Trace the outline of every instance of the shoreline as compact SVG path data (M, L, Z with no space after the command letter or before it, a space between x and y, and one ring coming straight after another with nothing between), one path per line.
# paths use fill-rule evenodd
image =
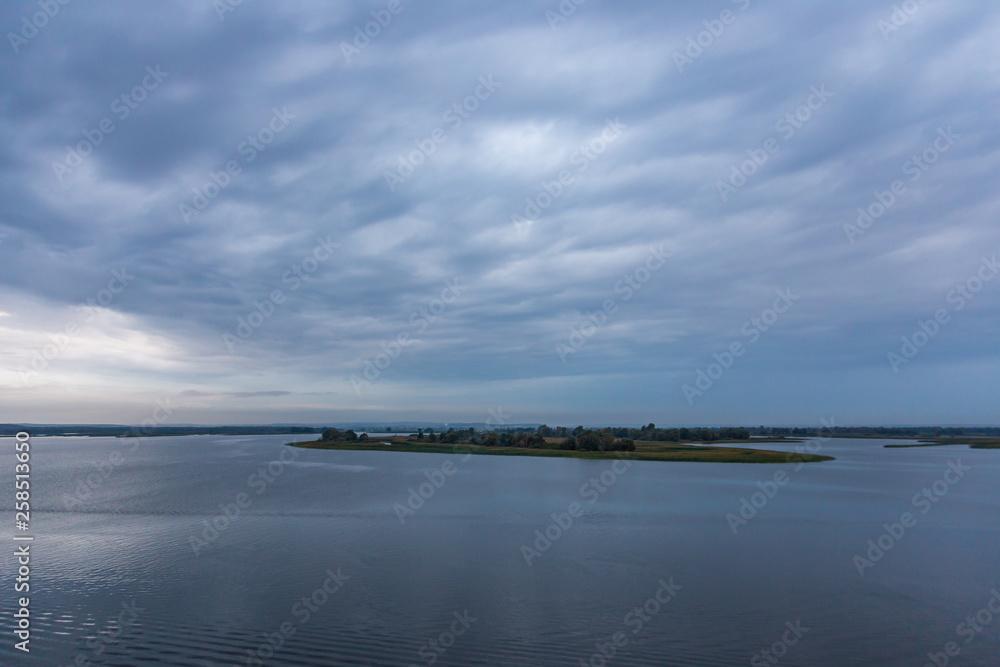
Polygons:
M423 443L394 437L374 439L368 442L358 441L344 441L328 442L320 441L290 442L285 445L306 449L445 454L514 456L603 460L608 459L625 459L639 461L733 463L773 464L792 463L810 463L834 460L834 457L814 454L724 446L646 441L635 441L636 451L603 451L565 450L557 448L526 448L461 444ZM786 439L779 442L790 442Z
M980 438L970 437L942 437L938 438L920 438L919 442L911 444L895 444L885 445L886 448L908 448L931 447L956 446L966 445L973 449L1000 449L1000 438L994 438L984 437Z

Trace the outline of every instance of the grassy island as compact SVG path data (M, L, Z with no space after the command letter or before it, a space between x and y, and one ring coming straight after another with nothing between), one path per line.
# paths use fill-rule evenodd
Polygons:
M1000 438L980 437L937 437L931 438L921 439L918 443L885 445L888 448L902 448L925 447L952 446L967 445L973 449L1000 449Z
M477 433L472 430L425 435L399 435L373 438L351 431L341 432L329 428L319 440L287 443L291 446L313 449L377 451L395 452L548 457L566 457L588 459L628 458L632 460L734 463L790 463L827 461L833 457L804 453L754 449L727 445L746 443L749 439L713 440L711 445L705 445L659 440L616 438L610 430L576 432L565 437L555 437L523 432L497 432ZM774 442L789 442L794 440L779 438ZM769 441L765 439L754 439L755 443Z

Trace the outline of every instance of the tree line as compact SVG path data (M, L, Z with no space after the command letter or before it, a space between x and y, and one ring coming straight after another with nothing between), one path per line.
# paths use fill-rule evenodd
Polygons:
M617 438L636 440L673 442L688 441L749 440L751 434L748 428L737 428L727 427L715 429L698 427L694 428L658 428L655 424L651 423L640 428L620 427L607 427L597 432L608 432ZM565 427L550 427L544 425L537 427L537 432L544 437L555 437L566 438L579 435L585 431L584 427L578 426L572 429Z
M705 442L749 440L753 436L779 437L866 436L938 436L1000 435L1000 428L984 427L767 427L680 427L662 428L650 423L640 428L626 427L609 427L589 429L582 426L572 428L563 426L553 427L544 424L540 426L495 427L489 430L478 430L473 427L456 429L452 427L437 433L434 428L418 428L415 434L409 436L409 441L449 444L465 444L492 447L542 448L556 447L568 450L599 451L635 451L635 441L674 442ZM330 428L322 431L321 441L365 442L369 435L351 430L342 431Z

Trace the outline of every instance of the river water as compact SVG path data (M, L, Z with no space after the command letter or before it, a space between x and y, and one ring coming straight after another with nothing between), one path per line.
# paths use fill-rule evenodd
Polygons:
M1000 582L1000 452L963 447L885 449L886 441L838 439L815 444L838 460L805 466L597 461L510 457L301 450L284 447L290 436L231 437L197 436L141 439L32 438L31 497L30 654L13 648L16 562L11 546L3 558L0 664L9 665L649 665L922 665L946 658L953 665L1000 665L1000 613ZM4 526L13 535L13 439L0 439Z

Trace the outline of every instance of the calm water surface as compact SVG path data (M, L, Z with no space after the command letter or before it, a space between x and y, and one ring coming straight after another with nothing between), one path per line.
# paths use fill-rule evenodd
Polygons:
M655 665L761 665L760 651L777 648L779 665L922 665L953 640L961 650L951 665L1000 665L1000 617L960 628L958 624L984 610L1000 583L1000 452L963 448L885 449L881 440L832 440L821 447L838 460L804 467L640 462L613 470L613 462L505 457L293 450L299 455L290 461L285 436L235 437L200 436L133 440L102 438L37 438L32 440L32 636L30 656L14 650L11 616L15 562L9 547L3 560L0 662L5 665L428 665ZM13 534L13 439L0 439L5 531ZM759 483L773 494L748 522L732 530L726 514L739 514L742 498L762 504ZM860 574L855 560L880 538L892 547ZM916 519L898 540L882 535L906 511ZM402 512L412 491L430 496L412 514ZM787 473L787 485L768 486L777 471ZM926 486L937 501L913 502ZM964 472L946 474L950 463L960 461ZM567 515L573 502L582 508L575 519ZM612 658L595 657L600 644ZM220 504L235 516L223 520Z

